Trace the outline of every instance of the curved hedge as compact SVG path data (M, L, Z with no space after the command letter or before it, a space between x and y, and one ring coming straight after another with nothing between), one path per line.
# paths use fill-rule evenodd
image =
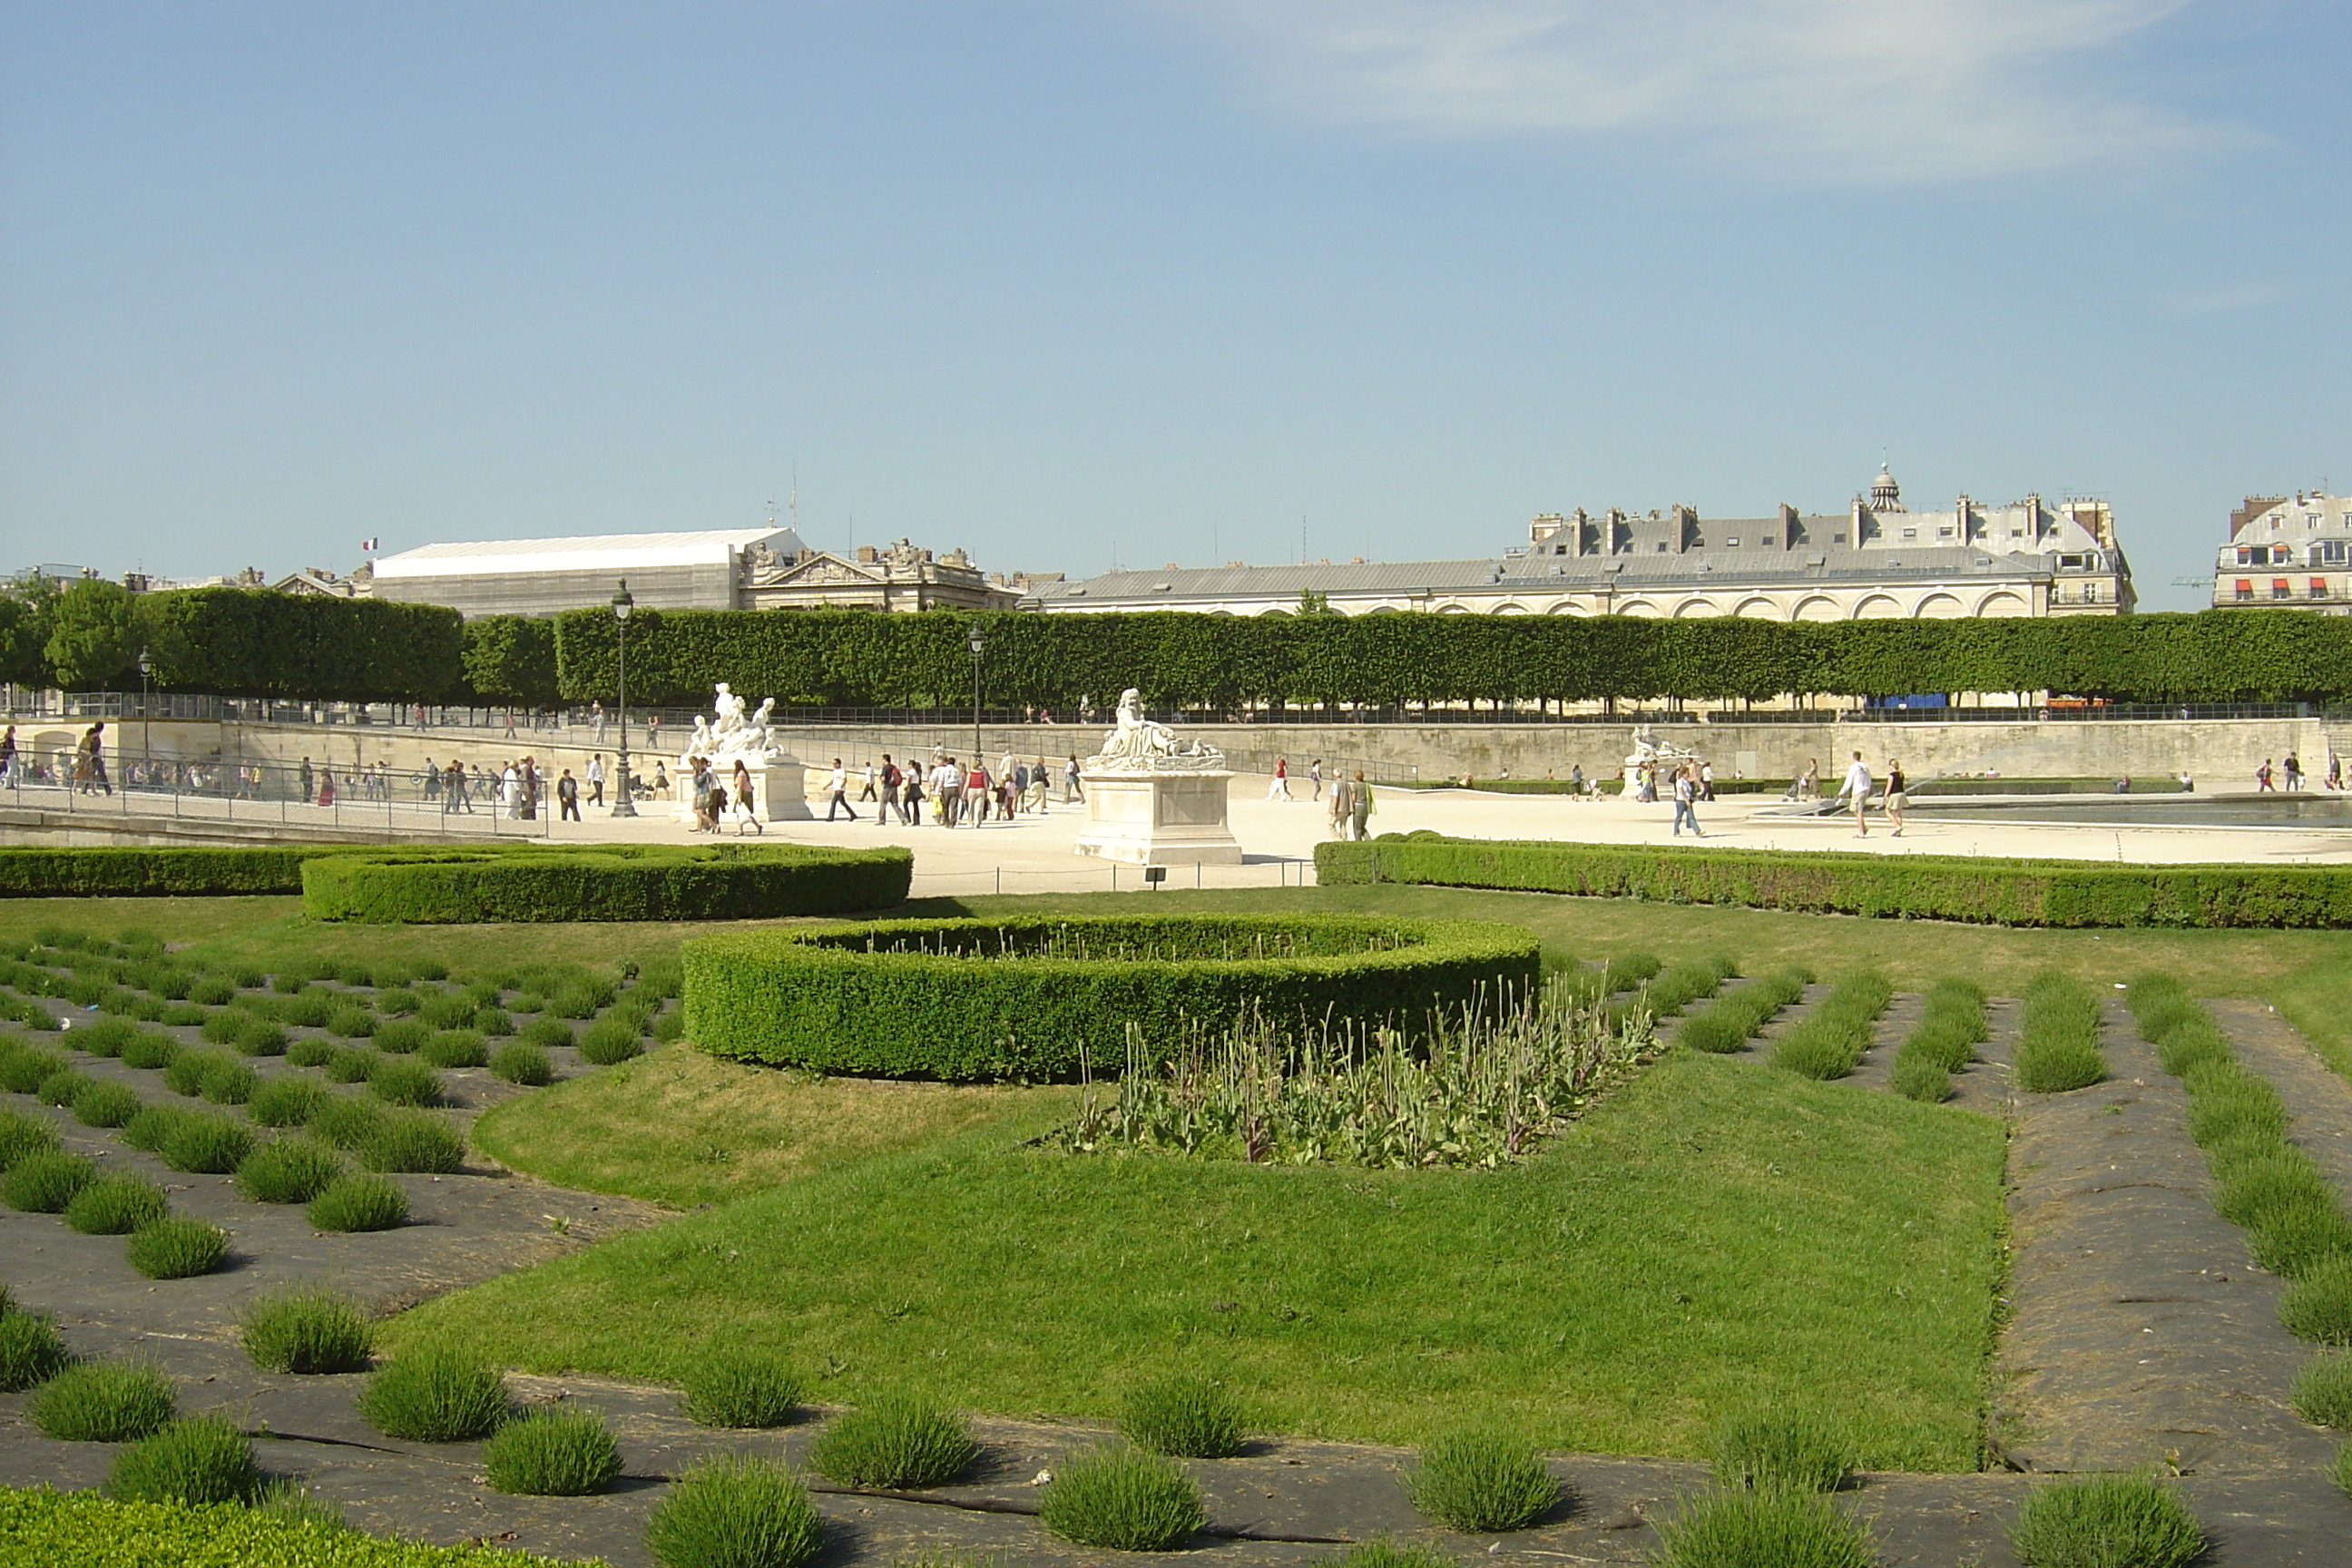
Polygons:
M1464 839L1419 833L1360 842L1319 844L1315 858L1319 885L1389 882L1535 891L1856 915L2060 928L2352 928L2352 868L2322 866L2119 865L2096 862L1654 847Z
M855 927L725 933L684 943L686 1033L700 1047L720 1057L855 1075L967 1080L1075 1079L1085 1061L1108 1075L1124 1064L1129 1021L1162 1031L1187 1018L1220 1026L1250 1005L1275 1017L1413 1020L1501 985L1528 986L1538 977L1538 939L1520 928L1495 923L1302 915L1279 917L1139 916L883 921Z
M897 907L905 901L911 877L912 851L896 847L845 849L796 846L612 846L576 849L465 847L446 849L365 851L310 858L300 868L305 912L320 920L414 923L719 920L838 914Z

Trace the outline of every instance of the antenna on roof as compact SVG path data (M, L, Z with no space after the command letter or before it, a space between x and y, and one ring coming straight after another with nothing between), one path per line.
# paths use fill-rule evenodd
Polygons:
M797 465L794 464L792 470L792 483L788 503L793 530L798 537L797 494Z
M1308 556L1307 516L1303 511L1301 524L1301 546L1299 561L1302 565L1307 563Z

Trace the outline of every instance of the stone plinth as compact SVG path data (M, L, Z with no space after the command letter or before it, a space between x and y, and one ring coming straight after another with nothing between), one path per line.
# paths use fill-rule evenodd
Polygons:
M807 801L807 774L803 763L784 759L766 767L750 769L755 797L756 817L761 821L809 821L814 816ZM680 773L673 777L671 790L674 819L683 825L694 823L691 774ZM719 781L732 793L732 765L718 773Z
M1075 853L1137 865L1238 864L1244 859L1242 848L1228 827L1227 788L1232 773L1223 771L1121 773L1087 773L1083 779L1087 821L1075 843Z

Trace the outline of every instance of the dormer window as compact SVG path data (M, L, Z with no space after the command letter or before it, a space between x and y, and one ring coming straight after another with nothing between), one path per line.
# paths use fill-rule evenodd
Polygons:
M1740 547L1741 541L1736 537L1726 540L1726 548L1732 549L1737 549Z
M1848 542L1846 533L1839 532L1832 535L1832 543L1843 545Z
M1906 528L1903 531L1902 537L1906 540L1915 540L1917 536L1917 530L1914 528Z

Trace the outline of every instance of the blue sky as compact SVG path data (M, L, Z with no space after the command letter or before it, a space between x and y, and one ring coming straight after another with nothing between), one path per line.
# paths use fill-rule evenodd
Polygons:
M1137 0L799 4L0 4L0 566L45 559L176 574L354 563L359 544L749 523L798 476L803 531L820 545L906 535L1006 570L1298 556L1391 559L1494 552L1539 510L1693 504L1710 516L1841 507L1887 452L1914 504L2089 492L2112 499L2148 605L2186 606L2242 493L2352 483L2347 386L2352 6L2307 0Z

